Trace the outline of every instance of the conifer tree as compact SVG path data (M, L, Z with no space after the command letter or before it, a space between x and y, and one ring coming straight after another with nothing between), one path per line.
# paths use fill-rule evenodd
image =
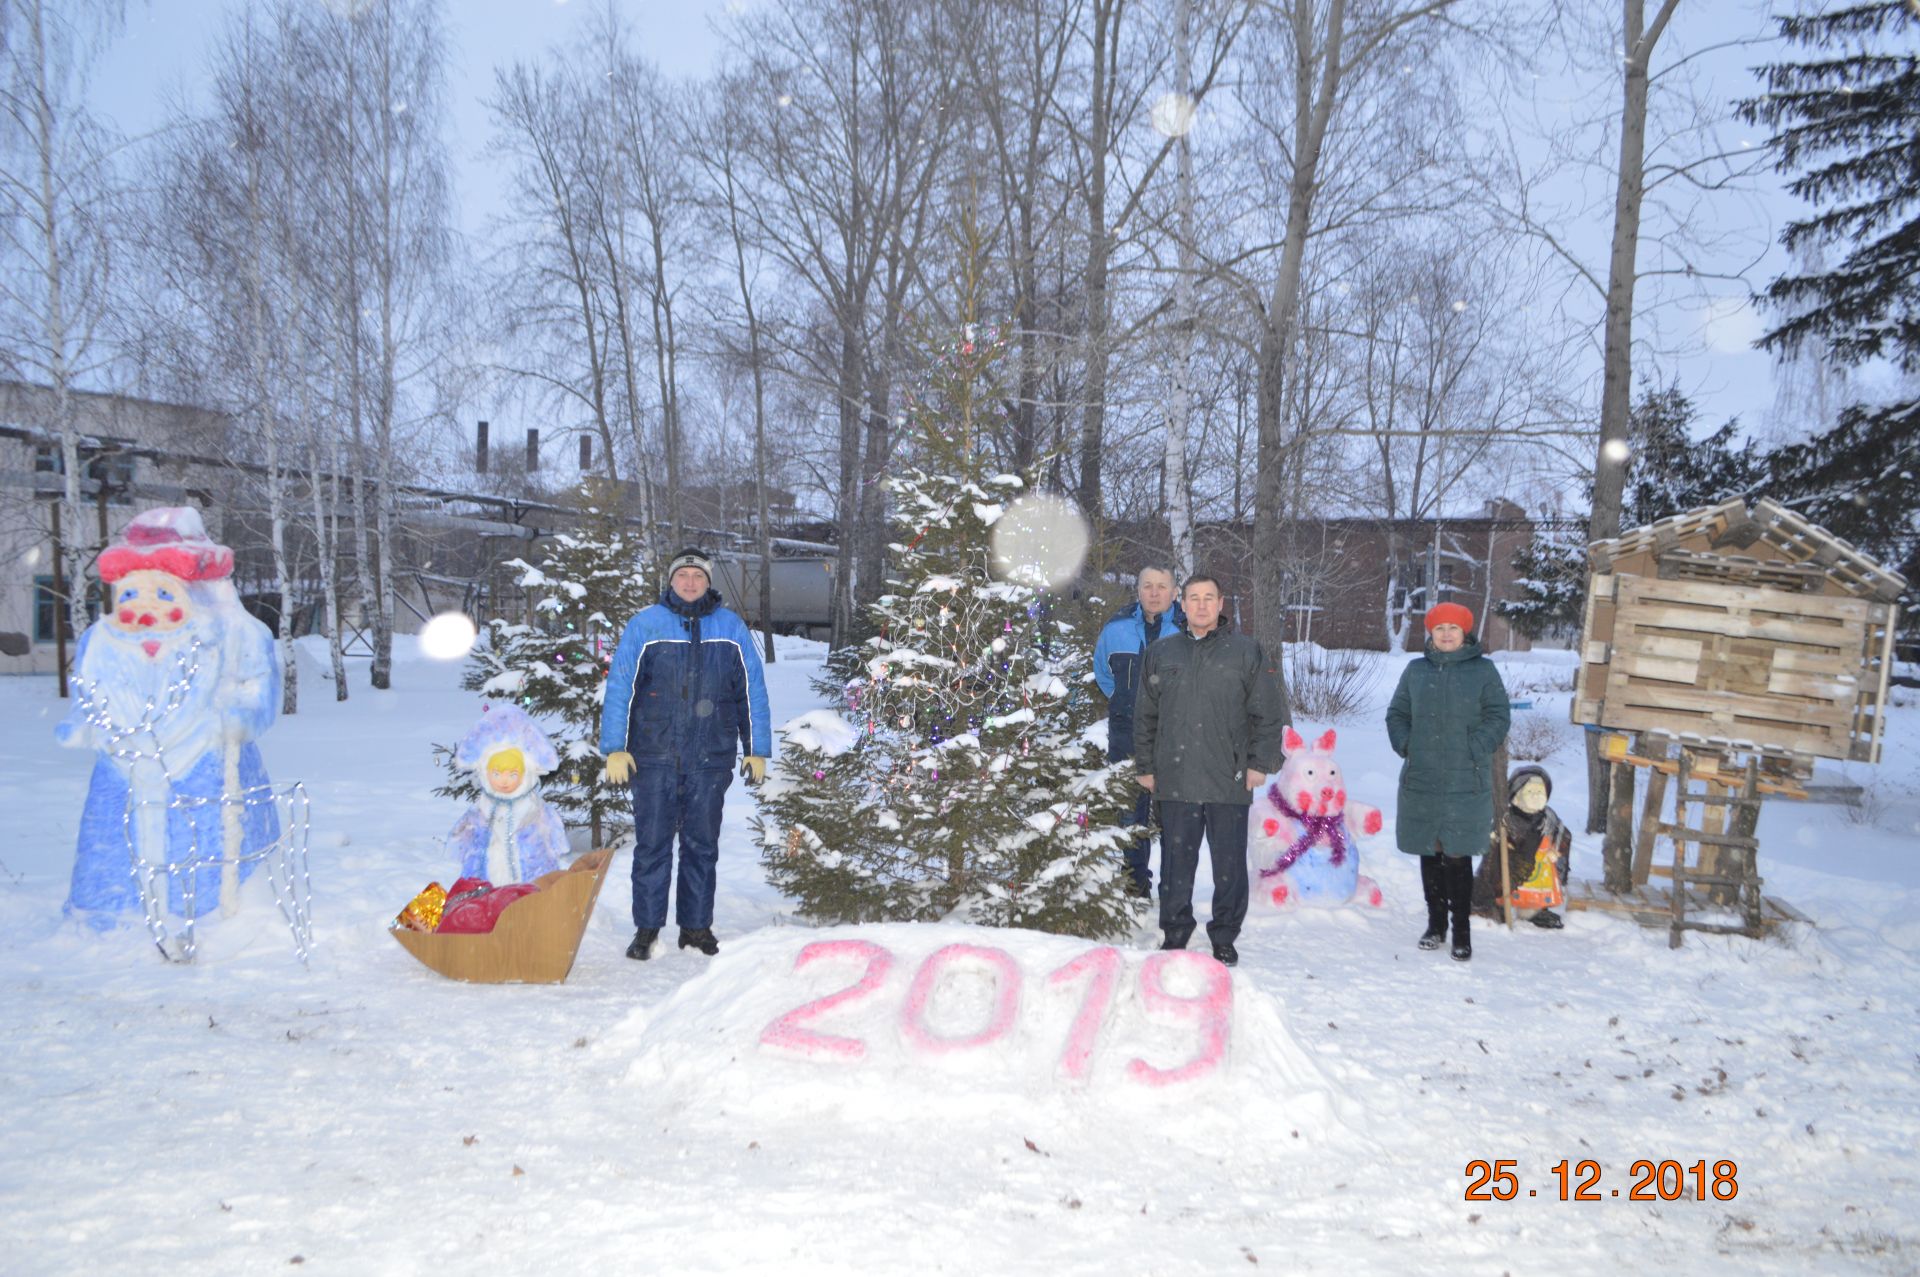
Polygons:
M573 531L555 534L538 566L516 559L508 565L520 569L519 584L534 595L532 623L516 623L497 618L489 623L487 644L476 647L461 685L486 697L511 698L545 727L561 760L560 768L542 781L541 794L569 826L590 828L595 846L603 846L631 823L631 802L624 787L601 781L604 759L597 744L607 670L625 622L656 599L642 536L619 515L615 493L591 482L580 489L581 520ZM479 796L470 774L453 767L451 749L436 746L448 770L448 783L434 792L471 802Z
M1536 524L1531 540L1517 551L1512 560L1515 576L1512 595L1495 603L1496 611L1531 641L1552 635L1573 633L1580 624L1586 589L1585 520L1574 526L1563 520Z
M762 790L756 827L769 880L813 918L834 922L953 919L1095 937L1121 934L1134 923L1134 906L1126 895L1121 850L1130 833L1117 825L1135 793L1129 767L1110 767L1089 729L1101 717L1091 688L1091 636L1053 614L1045 589L1016 570L996 576L988 540L1010 504L1032 490L1035 475L992 474L985 461L991 414L999 410L992 375L1007 346L1002 332L966 325L958 339L935 351L928 389L912 403L920 465L889 481L897 531L888 591L866 611L876 634L862 645L834 709L807 715L784 727L774 776Z
M1698 409L1676 384L1660 389L1645 385L1629 416L1630 457L1622 495L1622 527L1635 528L1690 510L1754 492L1766 479L1767 465L1751 441L1736 442L1737 420L1730 420L1700 441L1692 437ZM1496 604L1498 612L1529 638L1576 630L1581 622L1587 585L1587 555L1583 529L1543 524L1512 561L1517 575L1514 595Z
M1778 170L1796 175L1789 188L1814 207L1809 216L1788 223L1781 239L1791 250L1810 244L1834 251L1816 255L1824 269L1786 274L1773 281L1766 294L1783 319L1760 340L1764 348L1785 353L1812 336L1824 341L1832 357L1850 366L1886 361L1906 377L1908 388L1920 383L1920 9L1910 0L1867 0L1779 18L1781 36L1805 53L1805 60L1772 64L1761 70L1767 95L1740 104L1744 119L1772 128ZM1920 399L1910 389L1876 403L1854 404L1818 437L1774 452L1769 493L1902 572L1912 581L1920 580L1920 541L1912 532L1920 507Z

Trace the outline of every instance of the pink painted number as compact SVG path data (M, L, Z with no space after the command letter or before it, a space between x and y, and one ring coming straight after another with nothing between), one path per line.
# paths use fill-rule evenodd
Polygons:
M1091 972L1086 994L1070 1028L1060 1062L1060 1070L1071 1080L1083 1080L1090 1071L1096 1040L1114 996L1122 959L1117 950L1111 947L1101 947L1089 951L1049 975L1049 984L1067 984L1085 973Z
M980 1047L1006 1035L1012 1028L1018 1012L1021 987L1021 972L1013 957L1001 949L954 943L937 950L919 967L902 1010L901 1029L908 1041L921 1050L935 1054ZM996 998L986 1024L975 1034L956 1037L937 1036L926 1025L927 1006L946 968L955 963L968 960L986 963L995 972Z
M798 954L793 965L796 971L816 961L851 957L866 960L866 969L857 982L785 1013L762 1031L761 1044L792 1050L807 1056L853 1061L866 1056L867 1044L858 1038L819 1033L802 1025L841 1006L864 999L878 991L890 970L894 959L886 949L865 940L849 939L809 943Z
M1140 976L1140 989L1147 1008L1197 1023L1200 1046L1194 1057L1183 1065L1164 1070L1135 1057L1127 1064L1130 1077L1156 1087L1188 1082L1216 1070L1225 1058L1232 1005L1232 981L1226 968L1205 954L1183 951L1156 952L1143 965ZM1165 976L1170 966L1185 966L1200 976L1203 986L1199 995L1180 996L1166 989Z

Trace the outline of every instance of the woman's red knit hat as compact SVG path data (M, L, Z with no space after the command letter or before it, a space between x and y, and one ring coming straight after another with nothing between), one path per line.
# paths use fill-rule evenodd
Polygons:
M1464 605L1453 602L1443 602L1427 611L1424 622L1425 628L1429 633L1442 624L1457 624L1465 632L1472 633L1475 618L1473 612Z

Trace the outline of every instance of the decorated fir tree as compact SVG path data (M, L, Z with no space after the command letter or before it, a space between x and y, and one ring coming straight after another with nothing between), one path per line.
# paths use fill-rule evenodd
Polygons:
M990 472L980 437L1001 398L991 393L993 368L1006 350L1001 333L970 327L935 358L929 387L913 404L919 467L889 481L899 540L890 547L894 575L865 618L878 633L861 646L835 710L817 711L785 726L774 776L761 791L757 827L769 880L814 919L831 922L953 919L1095 937L1120 934L1135 921L1124 886L1119 818L1135 794L1130 766L1110 767L1089 729L1102 715L1090 690L1092 638L1052 614L1043 584L1018 561L994 563L994 529L1028 490L1032 479Z
M574 531L556 534L537 567L521 559L508 564L522 572L518 582L534 598L531 623L490 622L486 644L476 647L462 685L487 697L510 699L543 723L561 758L561 767L543 782L543 796L569 826L590 828L595 846L602 846L631 822L631 802L624 787L601 781L604 760L597 747L606 673L625 622L656 599L642 536L618 515L613 495L583 484L580 496L583 518ZM451 751L436 749L445 754L449 781L435 793L471 802L478 796L470 774L453 767Z

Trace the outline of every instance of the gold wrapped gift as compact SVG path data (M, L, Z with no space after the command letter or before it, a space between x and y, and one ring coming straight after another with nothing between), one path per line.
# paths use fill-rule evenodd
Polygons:
M431 933L438 927L446 903L447 891L440 883L433 882L413 899L396 917L393 925L397 928L418 932Z

